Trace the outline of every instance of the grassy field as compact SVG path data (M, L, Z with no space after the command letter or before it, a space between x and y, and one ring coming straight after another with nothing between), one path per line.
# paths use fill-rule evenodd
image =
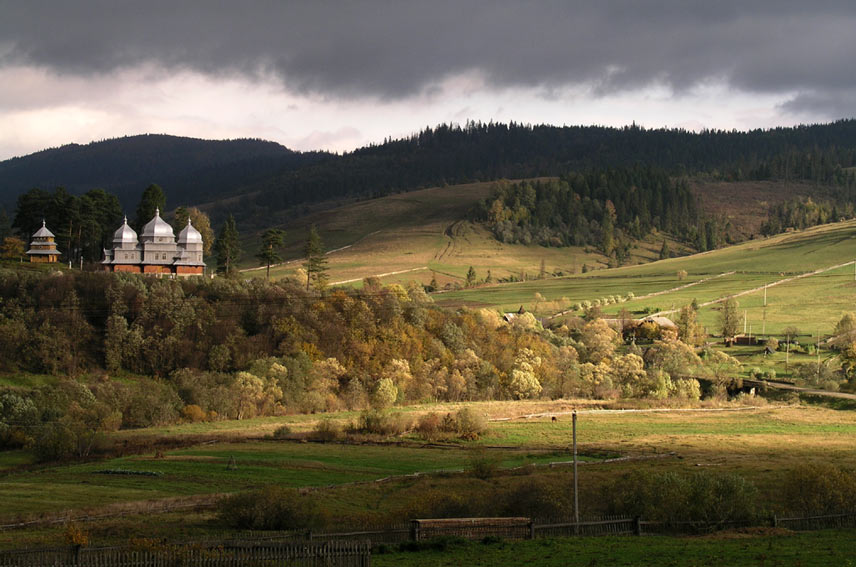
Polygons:
M570 467L551 464L571 461L571 409L577 409L579 450L583 458L579 479L581 509L585 515L602 513L603 488L631 470L693 472L701 470L739 473L752 482L771 510L782 509L780 485L792 469L806 463L827 462L856 469L856 412L809 406L772 406L758 398L758 408L734 405L673 411L649 410L639 405L629 410L600 409L603 403L584 400L472 403L473 410L496 419L479 441L456 441L445 447L428 446L412 432L386 443L350 444L266 440L262 437L284 423L297 432L310 430L318 419L351 420L351 412L326 416L296 416L207 424L194 424L112 434L116 446L146 438L185 440L187 446L75 464L36 466L26 451L5 452L0 460L0 525L18 518L63 517L68 513L109 514L109 518L83 524L95 543L108 543L133 537L193 538L218 536L227 530L210 508L167 512L161 502L210 503L215 496L270 485L289 486L312 490L324 512L374 523L409 517L428 502L454 496L475 502L490 502L504 491L540 480L560 484L569 482ZM61 542L63 523L0 532L0 548ZM488 461L496 471L487 480L456 471L468 471L479 461ZM413 417L424 411L454 411L459 403L396 409ZM401 561L434 561L434 554L401 556ZM665 547L684 540L664 540ZM496 557L497 565L510 560ZM630 460L612 460L619 455Z
M290 261L271 270L272 279L292 275L302 262L302 247L311 225L317 226L329 251L329 273L333 284L358 285L364 277L379 276L387 283L413 280L428 284L434 276L440 285L463 283L469 266L473 266L480 278L485 278L489 269L494 279L538 274L542 260L547 272L580 273L584 263L591 267L606 265L606 258L595 251L578 247L560 248L504 244L496 240L485 228L467 221L469 210L480 200L491 194L495 181L426 189L356 203L311 214L283 227L287 233L283 257ZM661 237L639 242L633 252L633 262L647 262L656 258L662 243ZM686 248L668 237L672 250L682 250ZM263 276L265 271L254 270L245 273ZM258 238L252 235L247 247ZM248 267L254 264L247 260Z
M566 277L478 288L440 294L435 297L439 304L481 306L509 310L523 306L544 316L559 307L566 308L577 302L633 292L637 299L608 306L604 313L614 314L623 308L632 311L677 309L695 299L700 303L715 301L730 295L757 288L762 289L738 298L741 311L745 310L747 321L753 332L781 333L786 326L795 326L805 334L828 333L844 312L853 310L856 291L853 264L768 287L766 313L763 304L763 286L798 275L852 261L856 251L856 221L847 221L749 242L723 249L696 255ZM716 331L718 304L702 309L699 319L712 332ZM537 293L554 304L546 306L535 299ZM688 273L682 281L676 274L682 270Z
M14 517L62 510L89 509L124 502L232 492L270 485L301 487L316 487L376 480L390 476L469 469L473 456L472 451L453 449L433 449L387 445L356 445L261 441L223 442L164 452L160 454L137 455L81 464L50 467L32 472L9 474L0 482L0 499L3 503L2 517ZM504 468L558 460L555 451L521 451L508 450L491 452L498 466ZM109 475L103 471L122 471Z
M631 536L534 540L530 541L481 543L457 542L413 552L399 552L372 556L372 564L378 567L393 566L530 566L577 566L622 565L645 566L733 566L794 565L806 566L853 565L856 561L856 530L846 530L799 533L769 530L757 532L733 532L704 537L674 537L652 536L637 538Z
M421 472L436 473L470 468L475 455L488 455L498 468L569 460L571 425L567 410L578 405L580 451L593 461L585 467L593 484L627 470L627 465L596 464L601 458L620 455L652 460L644 466L674 468L715 465L773 484L787 471L803 461L831 459L843 466L856 467L856 413L813 407L762 407L754 409L726 408L737 411L605 411L593 408L591 402L563 402L524 403L496 402L471 404L476 411L508 420L491 422L489 430L479 441L458 443L449 448L423 447L412 433L402 439L410 445L359 445L263 440L257 438L270 424L261 420L241 431L243 435L219 439L218 423L208 425L213 436L206 444L86 463L32 468L23 452L6 453L5 471L0 479L0 501L4 502L1 519L64 510L96 509L118 503L233 492L271 484L300 487L326 487ZM170 436L201 435L202 424L172 427ZM298 418L277 418L279 423L289 423L297 429L309 426L305 415ZM164 430L135 432L164 437ZM548 415L524 419L531 411ZM550 421L549 412L559 413L557 422ZM116 440L119 444L128 434L119 432ZM453 406L438 406L429 409L450 410ZM126 474L105 474L100 471L122 471Z

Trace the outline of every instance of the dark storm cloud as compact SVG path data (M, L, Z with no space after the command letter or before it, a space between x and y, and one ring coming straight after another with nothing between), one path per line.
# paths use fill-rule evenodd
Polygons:
M786 92L811 90L821 102L825 89L846 90L856 85L856 11L849 2L690 2L686 1L568 2L423 1L419 2L128 2L9 2L0 0L0 54L7 44L6 62L43 65L64 73L85 74L105 72L146 62L172 68L190 68L212 74L275 74L288 88L333 97L364 95L398 98L424 91L445 77L473 70L480 71L493 86L552 88L583 83L594 84L599 93L625 90L659 81L680 90L709 79L723 80L740 89L755 92Z

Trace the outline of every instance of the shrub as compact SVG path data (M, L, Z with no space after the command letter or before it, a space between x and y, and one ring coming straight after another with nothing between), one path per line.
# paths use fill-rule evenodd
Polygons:
M458 411L455 417L455 431L461 439L470 440L477 440L483 432L487 429L487 423L485 418L470 408L464 407Z
M782 488L790 512L798 514L817 514L840 513L844 511L856 509L856 477L852 471L827 463L812 463L800 466L789 473L784 482Z
M610 513L644 517L653 521L671 522L678 521L700 521L709 522L732 521L751 521L759 515L756 488L741 476L728 473L718 473L698 472L690 474L681 474L672 472L658 473L634 472L608 485L603 492L603 498Z
M218 507L218 517L231 527L239 529L262 530L292 530L319 527L323 522L323 517L319 511L317 504L310 495L300 493L295 489L268 486L264 488L250 492L232 495L221 501Z
M420 436L429 441L433 441L440 437L441 432L442 418L437 412L430 412L420 417L415 427L416 431Z
M472 475L480 479L485 480L493 476L497 471L499 467L499 462L493 457L483 448L479 448L471 452L469 460L469 469Z
M543 519L570 517L573 512L572 494L569 490L566 483L551 478L536 478L529 479L504 494L502 514L510 516L522 516Z
M370 409L362 412L357 423L353 424L349 427L349 433L359 433L388 436L391 435L400 435L409 429L411 425L409 419L402 415L395 415L379 410Z
M272 435L274 439L286 439L292 434L290 427L287 425L282 425L275 430Z
M181 413L183 421L194 423L208 420L208 415L200 406L193 404L184 407Z
M315 429L311 431L309 437L314 440L325 442L329 442L334 441L339 438L341 431L340 427L330 419L321 419L316 425Z

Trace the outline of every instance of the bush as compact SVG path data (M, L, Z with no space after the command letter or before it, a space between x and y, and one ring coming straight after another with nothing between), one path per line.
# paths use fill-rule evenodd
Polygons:
M348 432L387 436L392 435L399 435L410 429L411 423L409 419L402 415L394 415L380 410L370 409L362 412L357 423L350 426Z
M845 469L826 463L814 463L803 465L790 472L786 478L782 487L788 507L788 511L797 514L821 514L838 513L856 509L856 478L853 471Z
M323 524L323 517L319 511L317 504L310 495L300 493L295 489L270 486L255 491L232 495L221 501L218 507L218 517L231 527L238 529L261 530L291 530L315 528Z
M572 494L568 489L567 484L561 480L545 478L528 479L512 489L504 495L502 514L510 516L521 516L542 519L567 518L573 514L573 505Z
M484 416L477 413L470 408L464 407L458 411L455 417L455 431L461 439L470 440L477 440L483 432L487 429L487 422Z
M288 425L282 425L275 430L272 435L274 439L285 439L289 438L292 432Z
M429 441L433 441L439 438L442 432L442 417L437 412L431 412L420 417L415 427L416 432L422 437Z
M193 404L184 407L181 413L183 421L194 423L208 420L208 415L200 406Z
M754 486L741 476L728 473L695 472L691 474L634 472L608 485L602 494L610 513L644 517L646 520L666 522L687 521L719 522L724 521L751 521L759 515L757 492Z
M469 469L472 475L480 479L485 480L493 476L497 471L499 467L499 462L493 457L483 448L479 448L470 453L469 464Z
M316 425L315 429L310 432L309 437L314 440L325 442L331 442L337 440L341 433L340 427L330 419L321 419Z

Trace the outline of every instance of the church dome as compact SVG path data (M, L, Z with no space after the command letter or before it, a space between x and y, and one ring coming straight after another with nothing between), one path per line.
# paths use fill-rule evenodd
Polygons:
M114 245L124 246L131 245L135 246L138 242L137 237L137 233L127 224L127 217L125 217L122 225L114 234L113 241Z
M174 242L175 236L172 227L162 219L159 214L159 209L156 209L155 217L143 227L142 238L151 238L170 237Z
M182 245L191 244L202 244L203 241L201 233L193 227L190 219L188 218L187 226L179 233L178 240L178 244Z

